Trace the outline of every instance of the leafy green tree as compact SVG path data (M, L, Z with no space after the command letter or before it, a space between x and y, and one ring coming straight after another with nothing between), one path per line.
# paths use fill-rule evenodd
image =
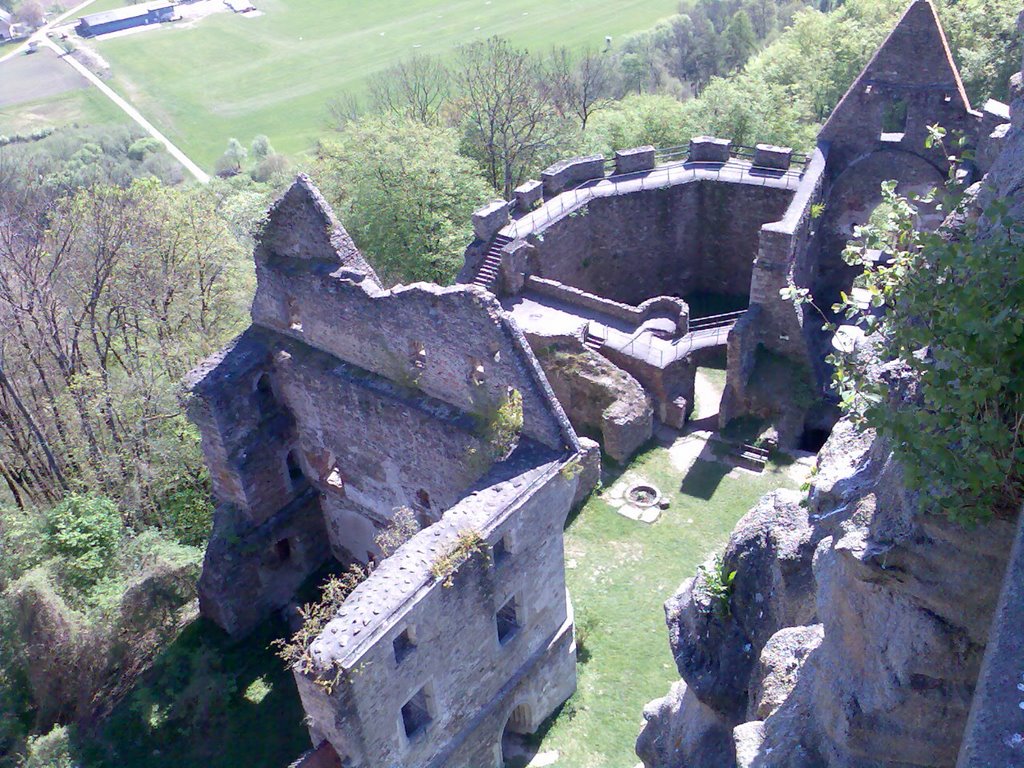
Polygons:
M871 335L882 361L894 361L880 377L858 362L857 349L851 344L834 357L835 377L845 410L860 424L872 427L890 440L912 487L956 520L971 524L998 514L1015 515L1024 497L1024 344L1024 223L1009 216L1005 202L997 200L987 206L982 216L955 233L925 233L914 228L919 203L895 194L895 181L883 184L883 215L861 229L847 253L848 262L864 267L856 285L871 297L869 310L862 309L846 296L836 308ZM881 264L865 257L868 249L882 249L891 259ZM956 197L944 201L946 211L956 207Z
M749 16L744 10L739 10L732 17L723 33L724 63L728 69L733 70L741 68L755 50L757 45L757 40L753 25Z
M61 567L70 583L78 587L85 587L95 582L104 574L115 554L125 532L120 513L115 503L108 499L92 495L71 494L63 501L48 511L45 517L45 542L44 549L49 555L59 558Z
M349 123L338 137L323 141L318 149L317 171L321 184L341 214L346 227L385 281L429 280L450 284L461 264L463 250L471 238L471 212L492 194L472 161L459 154L459 138L453 131L390 115L365 118Z
M260 134L253 139L250 149L250 154L257 162L265 160L269 157L277 154L270 143L269 139L266 135Z

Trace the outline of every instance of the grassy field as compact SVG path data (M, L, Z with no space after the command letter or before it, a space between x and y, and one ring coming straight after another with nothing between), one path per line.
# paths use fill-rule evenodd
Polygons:
M129 120L126 115L96 89L80 88L38 99L33 99L8 106L0 106L0 134L8 135L29 133L34 130L47 127L58 127L72 124L89 125L127 124Z
M709 554L723 545L734 525L762 494L778 487L797 485L784 468L772 466L761 476L726 477L727 467L715 462L697 461L685 475L673 468L668 449L656 446L639 457L629 468L670 495L671 507L650 527L623 517L596 494L566 529L567 578L575 609L580 645L577 692L541 733L535 747L541 752L558 752L556 768L629 768L638 762L632 748L642 723L641 711L649 700L665 695L678 674L671 656L662 604L685 578L692 575Z
M209 167L233 135L247 144L255 134L266 133L278 151L293 154L307 150L324 129L326 102L345 92L361 93L368 79L394 62L417 52L447 55L458 45L493 35L507 36L518 44L541 50L556 44L603 46L605 35L618 36L647 27L675 10L677 0L557 0L325 0L256 0L263 16L248 18L228 13L215 13L190 26L170 24L141 33L101 40L96 45L113 70L113 85L200 164Z

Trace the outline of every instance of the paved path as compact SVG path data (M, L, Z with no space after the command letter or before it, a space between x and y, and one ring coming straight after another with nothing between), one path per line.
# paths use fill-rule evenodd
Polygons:
M73 15L77 14L93 3L96 0L84 0L84 2L56 17L37 30L22 43L7 53L0 57L0 63L24 52L27 48L29 41L36 40L43 42L46 38L46 33L54 27Z
M175 145L126 100L122 98L86 67L79 62L72 56L66 54L54 41L43 35L39 42L56 51L67 64L77 71L112 101L151 136L161 142L172 156L192 175L202 183L210 182L210 176L197 165L179 148Z
M683 161L657 166L652 170L603 178L583 183L578 187L553 197L535 210L520 217L502 229L499 233L514 240L545 229L552 223L577 210L593 199L644 190L667 187L702 180L715 180L785 189L795 189L801 180L801 170L793 170L779 173L753 168L748 161L732 159L725 163L694 163Z

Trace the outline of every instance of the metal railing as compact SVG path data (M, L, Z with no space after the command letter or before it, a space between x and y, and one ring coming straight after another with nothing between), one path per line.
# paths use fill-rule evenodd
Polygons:
M737 320L745 314L746 310L738 311L691 320L687 335L671 340L663 339L653 335L649 329L637 328L624 343L613 342L610 336L601 329L595 329L592 322L588 323L584 331L584 339L598 342L603 349L656 364L660 367L685 357L697 350L726 344L730 333Z
M688 158L660 164L651 169L597 177L581 182L574 188L563 192L544 202L534 210L522 212L521 216L500 231L513 239L520 239L567 215L571 215L593 199L615 194L622 185L640 182L629 191L640 191L671 186L700 178L720 180L724 177L730 181L776 186L781 182L784 189L795 189L803 176L803 166L798 170L783 170L759 167L747 164L736 164L717 162L690 162ZM516 212L518 208L514 200L510 202L510 212ZM607 181L612 185L610 189L596 189ZM735 152L750 148L738 147L730 152L733 157ZM670 154L682 148L668 148L665 152ZM537 217L543 213L543 220Z

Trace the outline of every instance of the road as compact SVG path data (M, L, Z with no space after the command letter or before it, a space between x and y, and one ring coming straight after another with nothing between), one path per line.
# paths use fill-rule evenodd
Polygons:
M162 143L170 154L195 178L202 183L208 183L211 177L195 163L178 147L174 144L127 101L116 93L92 72L73 57L69 55L46 35L52 28L89 6L95 0L87 0L52 20L32 34L25 42L0 58L0 64L16 55L22 54L27 49L29 41L35 41L52 49L61 58L123 111L138 125L151 136Z
M175 145L151 123L134 107L109 87L98 77L73 57L66 54L60 46L44 35L40 40L41 44L48 46L60 55L66 63L78 72L97 88L144 130L151 136L162 143L170 154L193 176L202 183L210 182L210 176L196 164L179 148Z

